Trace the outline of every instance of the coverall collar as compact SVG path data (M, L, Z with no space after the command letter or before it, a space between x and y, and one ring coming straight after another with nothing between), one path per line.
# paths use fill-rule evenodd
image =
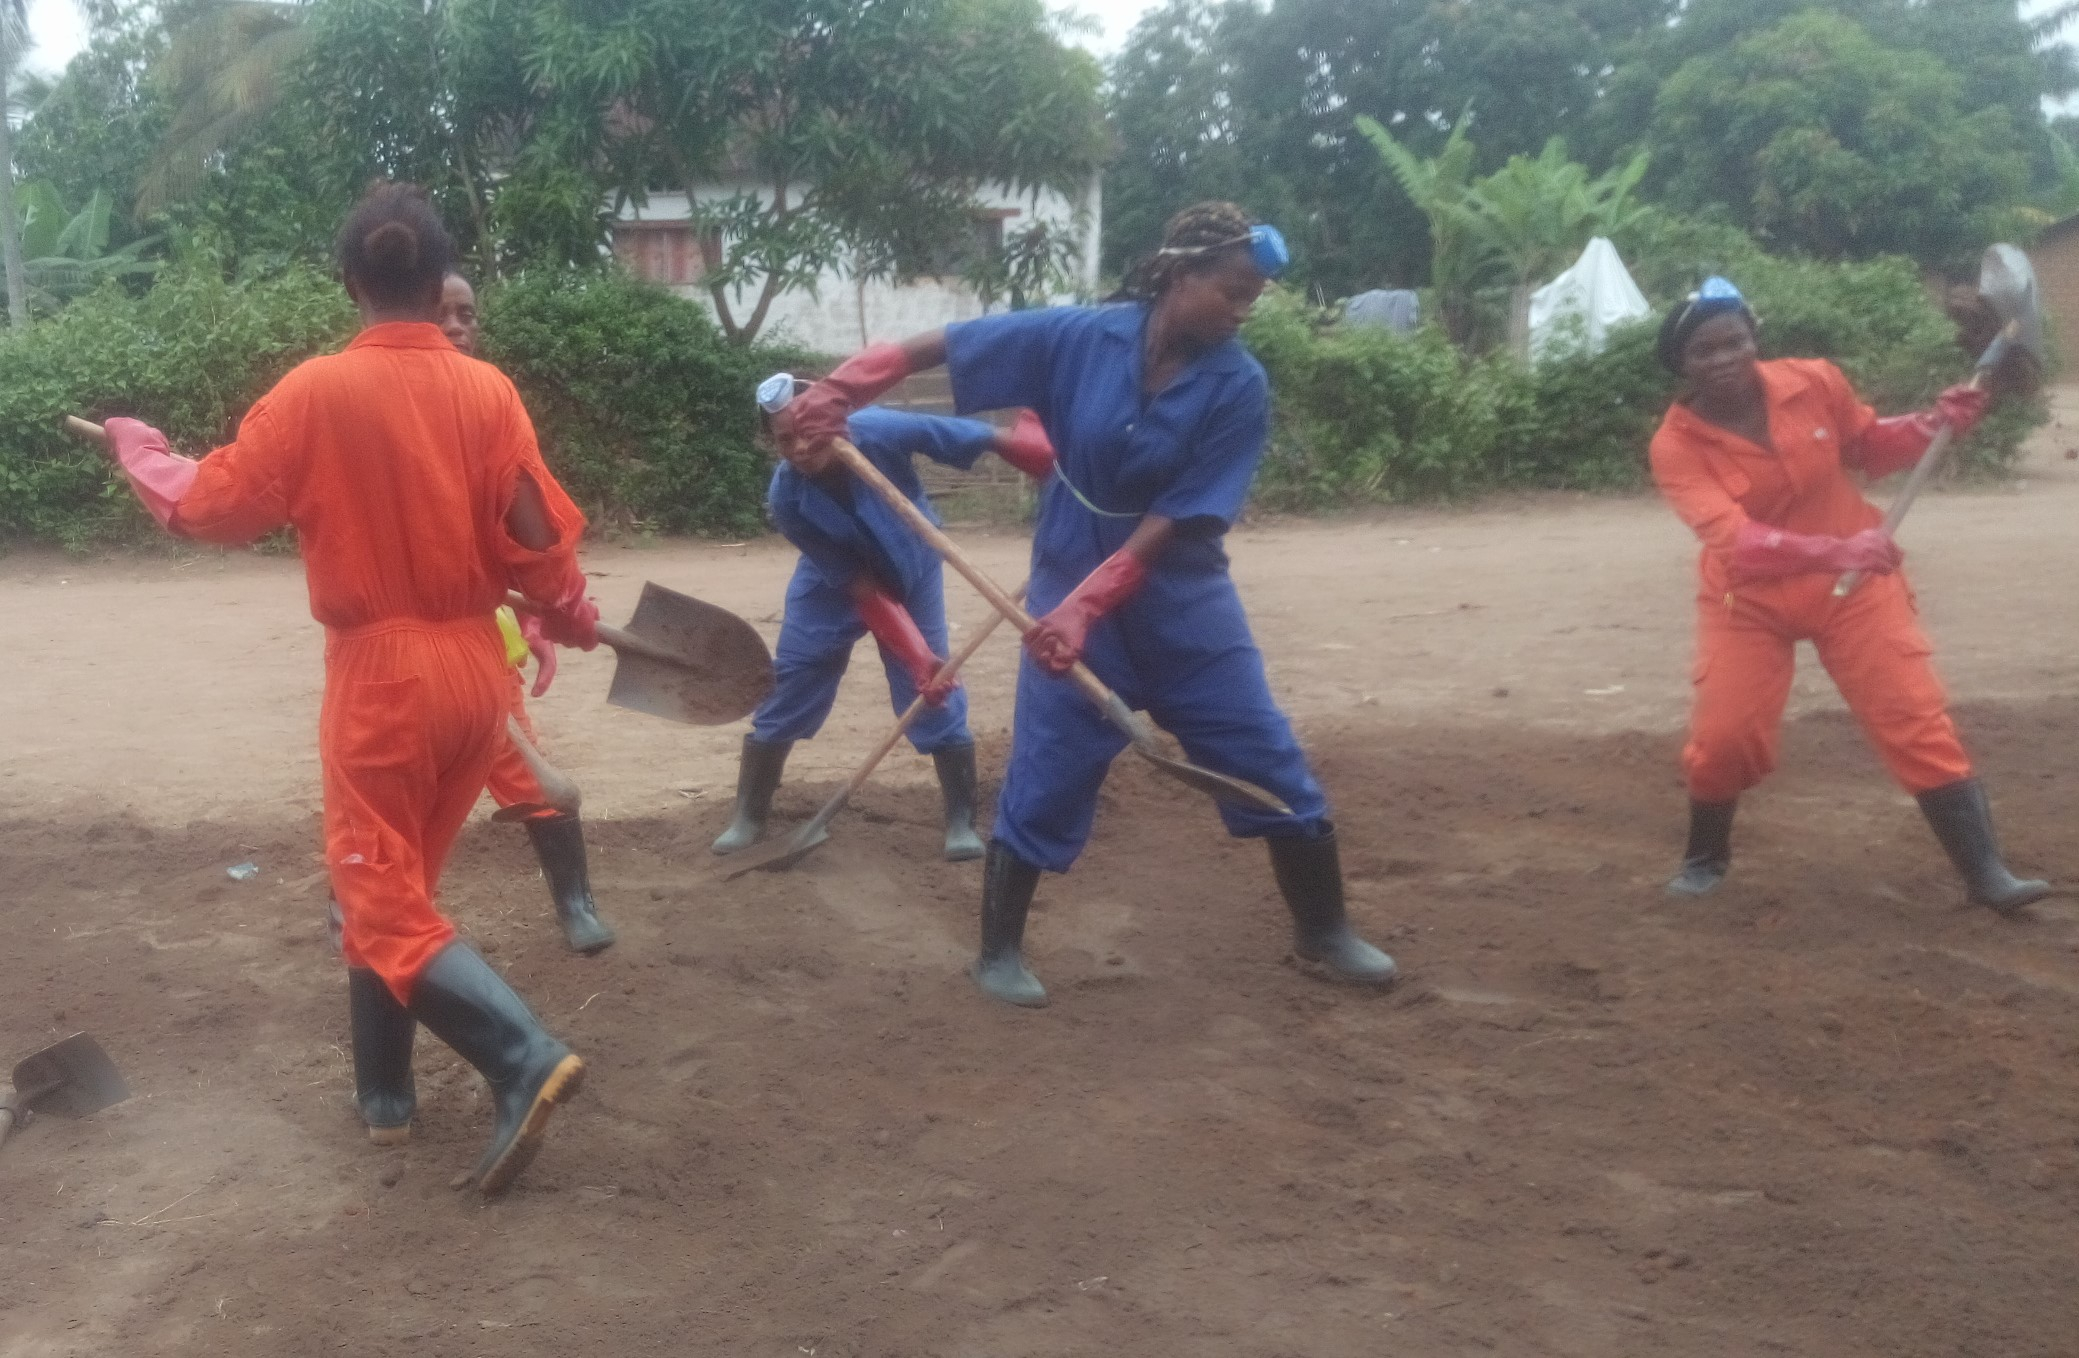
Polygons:
M434 349L453 348L436 322L386 322L370 326L359 332L347 345L348 350L366 347Z

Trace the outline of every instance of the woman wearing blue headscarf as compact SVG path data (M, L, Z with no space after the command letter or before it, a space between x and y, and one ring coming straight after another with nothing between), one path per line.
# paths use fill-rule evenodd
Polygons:
M1682 761L1692 803L1689 845L1670 892L1696 896L1714 889L1729 871L1731 826L1737 799L1773 769L1798 641L1809 640L1891 774L1916 799L1975 902L2007 914L2049 893L2046 882L2017 879L2002 861L1984 792L1958 739L1911 594L1898 571L1902 555L1847 472L1880 477L1915 464L1943 424L1965 433L1983 413L1985 394L1969 385L1949 388L1931 411L1879 419L1831 362L1801 359L1759 360L1756 317L1731 282L1713 277L1663 321L1659 360L1687 384L1650 445L1653 474L1666 499L1702 541L1693 717ZM1868 573L1861 586L1837 598L1835 583L1847 571Z
M794 461L811 475L829 465L828 444L852 413L910 373L946 364L962 412L1025 406L1036 411L1060 456L1056 474L1041 491L1028 596L1035 617L1019 676L1013 747L987 857L979 956L971 972L986 995L1018 1006L1043 1006L1047 994L1022 960L1022 935L1040 871L1067 872L1089 839L1100 784L1126 740L1064 676L1079 658L1126 701L1176 736L1194 763L1261 785L1293 808L1289 816L1221 806L1230 834L1266 838L1275 876L1294 919L1295 952L1343 979L1383 986L1395 977L1394 961L1355 934L1346 917L1336 840L1326 800L1268 684L1222 549L1223 535L1241 512L1269 430L1268 379L1235 336L1257 297L1288 262L1282 237L1228 203L1188 208L1169 222L1161 249L1129 277L1126 302L1091 308L1049 308L983 318L859 353L796 401Z

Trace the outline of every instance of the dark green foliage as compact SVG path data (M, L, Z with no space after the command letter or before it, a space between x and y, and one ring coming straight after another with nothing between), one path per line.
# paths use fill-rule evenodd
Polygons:
M296 268L257 282L227 283L215 268L179 267L166 271L143 298L130 297L112 283L21 333L0 337L0 537L28 537L77 545L140 534L149 523L104 455L63 431L64 415L130 415L163 428L177 448L197 454L231 438L244 409L300 360L340 345L354 331L353 310L334 281L314 271Z
M596 521L672 532L737 533L758 531L770 461L755 444L754 385L774 370L810 366L799 352L730 343L698 306L617 271L545 271L523 275L488 292L484 299L485 356L509 373L523 393L553 470Z

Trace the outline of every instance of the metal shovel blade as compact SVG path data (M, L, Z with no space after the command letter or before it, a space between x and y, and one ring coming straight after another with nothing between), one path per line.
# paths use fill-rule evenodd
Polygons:
M1137 742L1134 747L1142 757L1177 780L1221 802L1283 816L1295 814L1290 806L1266 790L1252 783L1207 769L1163 753L1151 743L1143 745Z
M695 725L722 725L748 716L774 687L774 672L769 650L752 625L731 612L648 581L625 632L672 658L668 661L617 648L618 663L607 701L631 710Z
M2012 244L2000 243L1988 247L1982 259L1978 291L2003 322L2016 323L2017 327L2013 342L2027 351L2040 367L2046 365L2040 294L2032 265L2024 252Z
M130 1097L128 1086L106 1053L91 1036L78 1032L25 1058L14 1066L11 1079L20 1104L40 1112L69 1117L84 1117Z
M833 815L833 810L830 814L821 814L798 827L784 838L743 851L732 857L722 875L724 881L733 881L754 871L783 871L797 864L830 839L827 827Z

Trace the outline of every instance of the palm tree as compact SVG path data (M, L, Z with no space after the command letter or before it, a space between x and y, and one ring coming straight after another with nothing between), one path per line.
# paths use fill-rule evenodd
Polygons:
M175 108L172 124L142 177L134 210L140 221L163 208L199 183L212 161L249 128L259 123L278 105L291 72L309 44L302 0L194 0L181 8L170 27L168 48L160 70Z
M20 241L20 223L15 206L11 114L6 100L0 98L0 260L3 264L10 327L18 328L28 324L27 287ZM31 43L28 27L26 0L0 0L0 93L9 91Z

